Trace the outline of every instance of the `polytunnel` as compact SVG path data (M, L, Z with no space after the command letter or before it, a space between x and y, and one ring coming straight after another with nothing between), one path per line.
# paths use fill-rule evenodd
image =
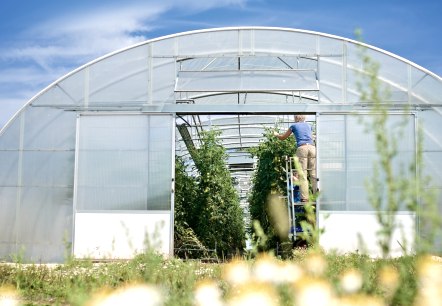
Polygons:
M200 131L216 126L222 130L221 139L229 154L228 167L239 180L241 199L246 199L255 162L245 150L260 143L264 127L287 126L295 114L305 114L316 128L317 165L321 194L317 202L317 218L319 226L326 229L319 241L325 249L347 252L358 250L358 237L363 237L370 252L376 255L375 236L378 229L374 211L367 198L364 181L372 175L372 168L377 152L369 143L373 137L366 133L354 114L370 117L371 103L363 99L359 90L360 75L365 73L360 49L379 65L378 80L389 93L385 101L389 114L389 127L394 128L406 118L397 156L401 164L415 161L419 127L423 127L423 172L433 177L424 190L440 190L442 186L442 78L405 59L375 47L349 39L322 33L296 29L260 27L236 27L193 31L152 39L99 58L65 75L41 91L10 119L0 132L0 259L7 260L16 253L29 262L63 262L67 256L97 258L129 258L144 250L146 239L157 240L153 247L164 254L173 255L174 189L174 155L186 156L189 145L197 145ZM414 211L401 206L395 217L400 227L395 233L393 241L413 241L422 235L422 225ZM403 244L397 243L391 248L399 253ZM438 207L442 212L442 200L439 196ZM442 247L439 243L435 248L441 252Z

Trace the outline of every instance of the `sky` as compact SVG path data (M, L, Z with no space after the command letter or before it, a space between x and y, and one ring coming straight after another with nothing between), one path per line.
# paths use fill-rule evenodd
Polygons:
M220 27L241 26L265 26L291 28L315 31L355 39L355 30L360 28L364 42L407 59L442 77L442 5L442 0L372 0L366 1L344 0L317 0L313 1L289 0L79 0L71 1L49 0L1 0L0 9L0 128L4 125L15 112L31 98L50 84L74 69L110 52L150 39L186 31Z

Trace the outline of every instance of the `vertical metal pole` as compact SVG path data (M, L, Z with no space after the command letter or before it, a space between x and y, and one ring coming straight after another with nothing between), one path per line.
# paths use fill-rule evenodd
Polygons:
M342 69L342 99L343 103L347 103L347 59L347 43L345 42L343 42L343 55L342 62L343 60Z
M290 192L289 175L288 160L288 156L285 156L286 165L285 169L286 173L286 178L287 196L287 202L288 218L289 232L291 231L290 224L291 224L290 209Z
M153 99L152 95L153 91L153 86L152 82L153 78L153 52L152 48L153 48L152 44L148 44L147 49L148 54L147 55L147 63L148 67L147 74L147 99L146 103L148 104L152 104L153 103ZM177 76L178 71L177 73L176 60L175 63L175 72ZM177 84L177 80L175 80L175 89ZM175 100L174 103L176 103Z
M242 70L241 69L241 55L243 54L242 37L242 32L240 29L238 32L238 71ZM237 104L240 104L240 92L238 92L237 95Z
M21 232L22 232L21 228L22 221L20 217L22 206L22 195L24 187L23 186L23 164L24 144L25 122L25 112L22 112L20 116L20 126L18 158L17 173L16 205L15 218L15 253L17 254L20 252L19 247L19 242L22 242Z
M89 105L90 86L90 71L89 67L86 67L84 71L84 107L87 109Z
M170 115L170 131L172 133L171 138L171 161L172 165L171 170L171 182L170 215L170 226L169 247L169 255L172 259L174 255L174 233L175 211L175 154L176 150L175 131L176 114L176 113Z
M415 153L414 162L416 163L415 172L415 178L417 182L415 188L420 188L421 184L419 175L420 171L420 160L418 160L418 156L419 152L418 144L420 140L418 139L419 135L419 128L420 128L418 119L416 114L411 114L414 115L414 134L415 150L414 155ZM420 218L422 206L421 197L421 190L418 189L416 193L416 200L417 202L415 214L415 235L414 237L415 241L414 245L419 245L421 236L420 225ZM419 148L422 150L424 148Z
M78 196L79 174L80 142L80 138L82 134L80 130L81 128L81 117L78 113L76 120L76 132L75 147L74 170L74 175L73 198L73 209L72 213L73 215L72 230L71 254L75 259L75 238L76 220L77 206Z
M296 230L296 217L295 212L296 214L295 207L296 203L295 202L293 188L294 190L294 183L292 179L292 175L293 171L292 161L293 157L290 157L289 168L289 174L291 185L291 191L290 189L291 195L291 199L292 207L291 205L292 215L292 224L294 232L293 238L294 236L294 242L296 239L296 235L297 237Z
M321 83L320 66L320 57L321 59L320 52L320 38L319 34L316 38L316 57L317 63L316 78L318 94L318 104L321 104L321 88L320 81Z
M316 148L316 178L314 178L318 181L316 182L318 191L322 189L321 188L320 183L318 178L321 177L320 170L321 170L319 166L321 161L320 150L320 137L318 137L319 133L318 133L320 126L319 112L318 114L317 112L315 116L316 126L316 144L315 142ZM319 220L320 202L320 198L322 197L318 197L315 199L316 203L315 212L316 226L316 230L320 229L319 228Z
M238 71L242 70L241 69L241 58L242 57L238 56ZM240 104L240 92L238 92L237 95L237 104ZM240 77L241 79L241 76Z

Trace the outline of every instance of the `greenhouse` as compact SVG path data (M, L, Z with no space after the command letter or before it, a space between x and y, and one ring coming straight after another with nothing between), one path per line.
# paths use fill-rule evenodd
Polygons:
M9 260L17 254L32 262L63 262L68 256L95 258L130 258L146 249L146 239L160 252L173 256L175 155L189 158L189 146L198 146L200 132L216 127L222 132L220 138L229 155L227 165L236 181L242 204L246 209L251 177L257 162L247 150L259 144L266 128L287 129L295 114L304 114L315 129L320 196L317 200L317 225L324 229L319 242L324 249L350 252L359 250L362 236L369 254L379 254L375 240L379 229L374 208L370 204L365 182L373 175L373 162L378 158L372 134L366 132L359 118L373 116L372 103L361 95L361 75L367 74L361 52L380 65L376 79L388 93L384 101L389 114L387 125L392 130L402 127L394 167L395 175L415 177L416 173L401 173L400 165L416 164L421 134L423 169L415 168L432 178L421 192L442 190L442 78L405 59L375 47L349 39L322 33L288 28L240 27L201 30L160 37L103 56L65 75L37 94L9 120L0 133L0 260ZM413 242L425 235L425 226L414 210L402 204L393 217L398 226L393 236L392 252L412 251ZM438 237L435 249L442 252L442 237ZM441 196L436 199L440 216L442 212Z

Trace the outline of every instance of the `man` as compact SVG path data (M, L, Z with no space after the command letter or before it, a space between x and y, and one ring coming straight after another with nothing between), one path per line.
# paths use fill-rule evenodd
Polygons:
M285 133L281 135L276 132L273 133L278 139L283 140L287 139L293 132L294 138L295 136L297 146L296 155L298 157L302 170L300 177L300 182L301 202L308 202L309 196L309 184L307 178L307 174L312 186L312 191L317 192L316 167L316 148L315 148L312 136L312 130L310 124L306 123L304 115L295 115L295 123L289 127L289 128Z

